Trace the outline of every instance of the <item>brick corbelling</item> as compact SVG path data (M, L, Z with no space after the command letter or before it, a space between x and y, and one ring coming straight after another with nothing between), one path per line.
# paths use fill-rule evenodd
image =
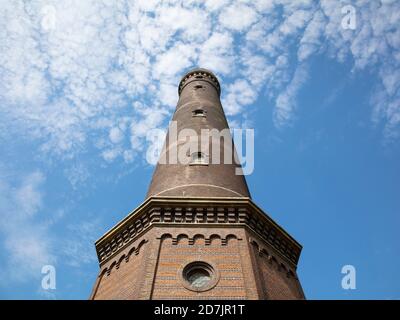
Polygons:
M157 224L170 225L189 225L193 226L204 225L210 226L214 225L224 226L244 225L252 230L295 266L300 256L301 246L248 198L185 198L151 197L101 238L96 243L96 250L100 264L103 264L122 250L152 225Z

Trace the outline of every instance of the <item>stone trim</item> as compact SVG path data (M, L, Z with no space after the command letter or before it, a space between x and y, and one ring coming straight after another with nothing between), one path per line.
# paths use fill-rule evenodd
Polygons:
M231 189L216 185L210 184L183 184L185 185L180 185L170 188L164 190L154 195L155 196L162 196L163 193L167 192L180 188L191 187L195 186L208 187L216 188L225 190L226 191L230 192L236 196L241 197L245 197L245 196ZM198 164L190 164L189 162L189 165L200 165ZM199 164L202 165L209 165L208 163L206 164Z

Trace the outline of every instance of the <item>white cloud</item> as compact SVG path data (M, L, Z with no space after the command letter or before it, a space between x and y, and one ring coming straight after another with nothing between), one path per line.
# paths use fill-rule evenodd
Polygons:
M199 65L205 68L208 68L217 74L228 74L231 70L233 63L234 65L233 48L233 38L231 34L227 33L215 32L201 45L198 65Z
M7 254L3 266L3 270L0 283L7 285L9 281L24 281L32 277L40 278L41 272L41 267L46 264L50 264L55 263L56 258L52 253L52 241L47 232L46 226L37 222L37 216L40 212L42 205L43 193L41 189L45 178L41 171L36 171L25 176L18 185L10 185L5 178L0 183L0 210L2 218L2 222L0 225L0 230L3 236L3 253Z
M18 214L22 215L23 214L27 216L34 215L39 209L42 204L42 196L38 188L42 184L44 180L44 175L40 172L34 172L25 178L22 184L15 192L15 200L20 206L21 212Z
M307 66L315 55L326 55L340 62L353 60L353 72L368 71L376 81L370 100L373 108L372 120L390 142L400 137L400 1L352 1L357 13L357 25L355 31L341 28L341 7L349 1L270 0L250 1L209 0L205 1L177 1L73 0L69 1L33 0L29 1L2 1L0 8L0 136L6 144L12 145L15 132L22 139L35 142L45 159L72 159L70 167L65 172L73 188L86 182L90 174L88 164L75 161L91 147L96 150L89 155L93 160L133 162L139 153L144 156L147 146L159 146L162 140L148 138L148 132L154 128L165 128L178 98L176 85L185 70L197 66L211 69L221 79L223 104L231 124L249 124L245 111L264 93L274 102L273 120L276 127L283 128L296 118L297 96L308 75ZM10 278L21 280L39 276L42 264L54 263L64 255L71 258L74 266L78 264L76 255L88 249L82 243L92 243L95 226L89 224L85 230L79 230L73 225L68 230L69 235L87 230L89 236L60 244L48 226L66 217L66 213L51 219L43 215L45 211L43 185L46 175L38 170L19 178L9 177L0 180L0 209L3 221L0 225L3 252L9 256L0 283ZM42 9L47 6L55 8L54 25L44 28L52 11ZM87 253L80 262L89 264L95 257ZM64 249L57 253L56 247Z
M207 9L208 10L212 12L212 11L216 11L221 9L222 8L227 4L229 3L229 0L206 0L205 2L205 6Z
M137 0L135 1L138 7L145 12L149 12L154 11L159 3L159 1L157 0Z
M97 261L97 257L95 251L93 248L93 244L97 239L98 235L101 234L100 224L98 220L94 219L90 221L84 221L78 224L72 224L67 226L68 232L70 236L60 245L60 249L65 259L65 264L73 267L79 267L79 266Z
M41 272L44 265L53 265L57 269L60 263L75 267L80 267L86 264L93 263L97 260L93 244L100 233L100 221L98 217L80 217L79 223L71 223L67 216L72 214L68 209L50 209L44 190L46 177L42 171L37 170L24 175L13 170L7 165L0 164L0 215L2 219L0 226L0 244L2 264L2 272L0 276L0 287L5 288L10 292L17 290L19 284L30 283L36 283L39 288L43 276ZM76 175L82 174L81 166L75 166Z
M118 127L112 127L109 133L109 137L112 143L116 144L122 141L124 134L122 130Z
M143 134L154 126L165 126L177 99L176 86L183 72L191 67L198 66L209 68L221 78L223 100L229 101L228 112L237 116L265 90L270 98L276 101L275 118L277 125L282 126L293 117L297 89L293 91L291 71L316 54L327 54L340 62L350 57L354 62L354 71L369 68L380 77L381 103L375 103L374 121L384 121L386 135L400 129L397 124L400 57L399 24L400 3L393 1L375 2L353 1L357 12L357 27L355 31L341 28L341 8L347 1L336 2L327 0L318 3L313 1L210 1L170 2L146 1L49 1L35 0L28 3L3 2L0 8L0 111L2 127L12 127L27 139L39 141L42 152L66 159L71 159L91 145L98 147L98 155L108 161L119 159L130 162L146 143ZM55 22L53 28L43 29L43 22L48 11L42 9L47 6L55 8ZM248 84L242 98L238 92L238 80ZM131 110L131 105L139 100L145 107ZM137 129L116 131L122 121L128 127ZM292 53L297 47L297 57Z
M290 35L296 32L300 29L304 28L305 25L312 15L312 12L303 10L296 10L283 22L279 28L279 31L284 35L282 36Z
M177 87L174 83L169 83L161 82L159 86L159 89L157 95L160 101L165 105L171 108L175 107L178 100L178 92ZM155 107L152 112L157 113L164 115L166 114L166 112L159 110L158 111ZM163 118L160 118L158 122L161 124ZM152 128L154 127L150 127L148 128Z
M300 45L298 51L298 57L299 61L303 61L319 50L323 48L322 42L322 38L323 28L325 24L325 17L321 11L316 12L307 26L300 41Z
M248 6L239 3L235 3L224 9L220 14L219 21L223 27L236 31L244 31L249 27L256 21L257 17L255 10Z
M248 105L254 102L258 94L254 91L252 86L245 80L241 79L234 82L233 84L229 85L227 89L228 93L223 101L224 108L227 115L234 115L238 113L241 109L241 105Z
M160 81L173 80L177 81L177 76L183 73L185 69L189 68L192 64L196 57L195 55L195 51L193 46L183 44L178 42L174 46L164 53L157 56L157 60L154 67L154 77Z
M300 65L295 71L292 79L283 92L278 95L276 102L276 108L274 114L274 122L277 127L281 127L288 123L292 120L293 113L296 106L296 96L298 91L307 78L307 70L305 65Z
M131 124L130 130L131 134L130 141L131 139L131 147L133 150L144 151L145 144L147 140L147 136L150 128L162 128L162 122L165 116L166 112L165 110L159 107L153 107L153 109L150 109L146 106L138 102L136 102L133 106L135 113L139 115L140 120L134 119Z
M182 40L195 41L200 41L205 39L208 37L210 30L210 23L208 20L208 15L204 14L201 10L193 7L189 9L183 8L178 4L174 6L161 6L157 12L158 17L157 19L164 29L165 28L170 29L174 32L180 31Z
M74 190L76 190L80 187L86 183L90 176L90 174L89 170L86 165L80 162L71 165L71 167L67 168L64 172L64 173L71 185Z
M121 154L121 150L118 148L114 148L110 149L107 149L102 152L103 159L108 162L112 162L113 161Z

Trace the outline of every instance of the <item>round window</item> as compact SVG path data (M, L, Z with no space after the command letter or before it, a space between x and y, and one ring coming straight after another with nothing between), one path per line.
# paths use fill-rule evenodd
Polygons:
M196 291L205 291L211 289L216 283L218 279L217 275L214 269L210 264L201 261L198 261L187 264L183 269L182 274L184 282L186 288Z
M187 279L190 284L194 287L199 288L203 287L209 283L211 279L211 276L208 271L200 268L190 270L187 275Z

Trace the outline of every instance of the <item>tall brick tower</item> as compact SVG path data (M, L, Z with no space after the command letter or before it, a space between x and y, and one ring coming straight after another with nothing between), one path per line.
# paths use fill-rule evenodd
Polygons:
M297 264L302 247L252 201L244 176L239 174L241 167L233 161L224 164L224 153L228 147L221 142L217 153L185 150L182 161L175 156L181 147L187 140L180 137L173 139L174 131L189 130L188 136L200 133L202 129L216 129L220 132L228 126L220 100L220 85L215 75L206 69L195 69L185 74L179 85L179 99L160 159L167 159L157 164L146 199L143 203L97 241L96 246L100 267L100 271L91 295L91 299L304 299L304 295L296 273ZM209 150L218 145L213 137L209 142ZM220 154L220 164L212 160ZM232 139L228 132L228 139Z

